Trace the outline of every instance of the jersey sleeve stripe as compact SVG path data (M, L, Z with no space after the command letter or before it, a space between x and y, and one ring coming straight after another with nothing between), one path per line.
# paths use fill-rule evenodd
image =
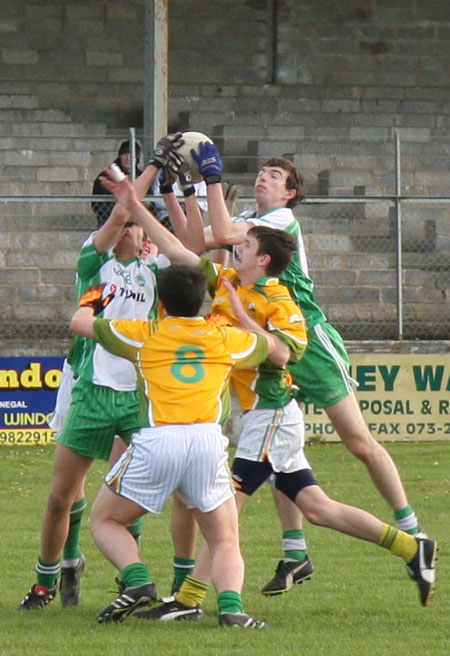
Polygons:
M114 324L111 320L110 325L110 330L113 335L119 340L123 343L134 348L139 349L145 344L141 341L134 340L124 335L115 328Z
M231 357L236 360L242 359L249 356L254 350L256 345L257 340L257 336L256 334L252 334L252 344L249 348L242 352L242 351L238 353L231 353Z

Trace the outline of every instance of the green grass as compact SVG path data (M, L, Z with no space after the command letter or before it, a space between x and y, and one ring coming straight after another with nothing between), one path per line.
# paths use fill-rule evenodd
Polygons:
M450 479L450 442L389 444L388 448L396 460L410 497L425 530L439 541L438 582L434 600L429 608L420 607L416 585L408 580L403 562L377 547L328 530L306 525L309 552L317 572L311 580L284 595L267 599L258 592L271 576L280 556L280 528L267 486L263 487L246 506L242 519L242 545L247 567L244 599L246 610L267 621L271 628L260 631L227 630L218 628L214 593L210 591L204 606L205 618L199 623L149 623L130 618L124 624L99 626L95 615L113 599L115 571L94 547L86 520L82 536L87 562L83 583L82 603L78 608L62 609L58 598L42 612L17 612L17 605L35 579L33 568L39 549L39 530L52 467L52 448L0 447L2 590L0 605L0 656L92 656L133 656L153 654L260 656L286 655L317 656L399 656L424 653L428 656L444 656L450 652L449 610L450 606L450 567L448 562ZM314 444L306 450L319 482L331 497L363 507L386 521L391 521L391 513L372 485L364 468L339 444ZM152 572L160 594L167 594L171 580L172 549L168 527L169 507L163 516L146 516L142 553ZM91 502L100 485L105 468L102 463L95 463L89 478L88 497Z

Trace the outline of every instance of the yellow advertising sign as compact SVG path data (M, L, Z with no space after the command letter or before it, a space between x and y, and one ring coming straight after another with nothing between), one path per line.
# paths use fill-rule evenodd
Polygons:
M376 439L383 441L423 440L430 441L450 439L450 357L449 353L433 354L355 353L350 355L352 377L358 382L357 397L369 428ZM305 404L305 439L320 439L326 441L338 441L339 437L323 409L318 409L312 404Z
M450 353L435 354L355 353L350 355L353 377L359 384L357 396L367 423L373 435L381 441L423 440L427 441L450 440ZM54 406L63 362L63 357L57 359L47 358L3 360L0 370L0 446L54 444L55 434L47 424ZM312 403L305 406L305 439L320 439L326 441L338 441L339 437L323 409L317 409Z
M56 397L62 374L63 356L56 357L34 356L32 357L18 357L0 358L0 445L10 446L19 445L27 446L36 445L48 445L53 443L56 435L48 424L55 406Z
M21 445L24 446L38 446L49 445L55 442L56 432L49 428L34 428L30 430L19 429L0 429L0 445L11 446Z

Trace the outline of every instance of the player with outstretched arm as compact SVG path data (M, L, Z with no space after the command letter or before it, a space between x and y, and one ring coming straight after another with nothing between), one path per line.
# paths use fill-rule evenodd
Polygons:
M141 430L134 433L130 447L108 474L92 509L92 530L95 542L104 555L120 570L125 589L97 618L100 623L122 621L135 609L152 603L156 598L156 591L147 567L141 562L137 545L127 530L127 524L146 513L160 513L168 497L176 491L195 515L212 556L212 579L218 594L219 625L262 628L264 623L244 613L241 596L244 568L239 546L237 513L233 489L227 466L226 439L222 434L220 426L229 410L228 380L232 370L252 367L270 357L276 364L284 364L289 350L275 337L263 330L247 332L228 327L217 327L198 314L206 292L206 277L199 269L183 265L172 265L158 279L159 298L166 315L161 320L137 321L96 319L95 313L112 291L103 287L75 313L70 326L76 334L95 340L109 351L130 360L139 372L142 392Z

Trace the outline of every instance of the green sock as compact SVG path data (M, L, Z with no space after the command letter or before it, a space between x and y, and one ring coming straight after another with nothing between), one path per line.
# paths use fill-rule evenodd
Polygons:
M127 526L127 529L134 538L139 547L141 543L141 537L144 515L136 519Z
M37 585L46 587L51 588L55 586L57 582L60 569L60 561L50 562L45 562L39 556L35 569L37 573Z
M181 585L187 576L191 574L193 570L195 563L195 559L185 558L179 557L175 555L173 562L173 567L175 583Z
M241 596L238 592L229 590L218 593L217 600L218 602L219 614L224 613L235 613L243 611L243 605Z
M299 529L297 530L288 530L283 532L282 539L282 546L285 558L296 560L300 562L307 558L307 551L304 531Z
M79 540L81 527L81 521L83 513L87 505L86 499L81 499L72 505L70 512L70 520L68 536L63 551L63 560L74 560L80 556L81 552Z
M420 531L416 514L415 515L414 510L409 505L404 508L393 512L396 523L397 528L412 535L416 534Z
M143 585L151 582L151 578L147 566L143 563L137 562L131 564L124 568L121 572L121 578L125 587L133 587Z

